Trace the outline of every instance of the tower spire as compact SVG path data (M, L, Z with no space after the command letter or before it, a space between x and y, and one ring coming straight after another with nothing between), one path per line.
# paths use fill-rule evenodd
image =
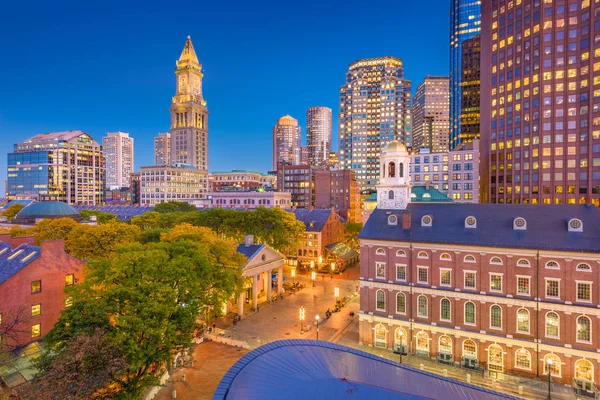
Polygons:
M194 49L191 38L188 34L188 36L185 45L178 61L177 62L177 66L180 68L190 65L199 66L199 62Z

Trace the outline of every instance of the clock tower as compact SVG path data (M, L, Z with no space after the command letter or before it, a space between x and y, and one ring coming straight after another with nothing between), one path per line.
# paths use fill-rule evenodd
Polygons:
M410 156L405 145L395 139L385 147L380 156L380 174L379 183L377 186L377 206L379 209L400 210L406 209L411 197L411 189L409 172Z
M171 117L171 162L176 163L181 163L190 165L204 171L208 171L208 131L207 120L208 112L202 92L202 80L203 76L202 67L198 60L190 37L188 36L184 48L176 65L175 73L176 77L176 93L173 97L170 109Z

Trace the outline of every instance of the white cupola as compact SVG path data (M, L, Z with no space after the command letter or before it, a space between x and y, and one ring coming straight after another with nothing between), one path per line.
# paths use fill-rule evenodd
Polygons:
M392 209L401 210L405 209L410 201L411 188L409 171L410 155L405 145L397 140L393 140L383 150L380 156L380 172L379 183L377 186L377 207L381 209Z

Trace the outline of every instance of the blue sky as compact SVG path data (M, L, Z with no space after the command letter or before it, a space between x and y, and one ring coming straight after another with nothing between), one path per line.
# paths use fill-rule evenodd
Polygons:
M187 36L191 35L198 57L205 70L203 89L209 110L209 167L211 171L236 168L267 171L271 164L271 130L277 118L288 113L301 122L304 143L305 112L309 106L324 105L334 109L334 144L337 137L338 92L349 63L359 58L393 55L403 58L406 78L412 80L414 88L427 74L448 75L449 0L411 1L404 0L371 2L355 1L197 1L160 2L156 1L33 1L25 2L6 1L0 3L0 182L6 180L6 154L16 142L38 133L74 129L83 129L99 141L109 131L128 131L135 139L136 167L152 164L153 136L169 129L169 106L175 87L174 68ZM5 194L1 184L0 197Z

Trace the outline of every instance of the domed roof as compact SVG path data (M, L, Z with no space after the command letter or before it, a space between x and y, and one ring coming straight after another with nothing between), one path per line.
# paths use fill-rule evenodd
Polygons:
M298 125L298 121L292 117L288 114L278 119L277 124L278 125L291 125L296 126Z
M404 153L408 153L407 147L401 142L396 140L393 140L384 148L383 153L398 153L396 152Z
M35 223L35 219L45 218L49 219L64 218L69 218L80 221L82 218L78 211L71 206L65 203L57 201L42 201L38 202L35 202L25 207L17 214L13 220L14 223L24 223L22 224Z

